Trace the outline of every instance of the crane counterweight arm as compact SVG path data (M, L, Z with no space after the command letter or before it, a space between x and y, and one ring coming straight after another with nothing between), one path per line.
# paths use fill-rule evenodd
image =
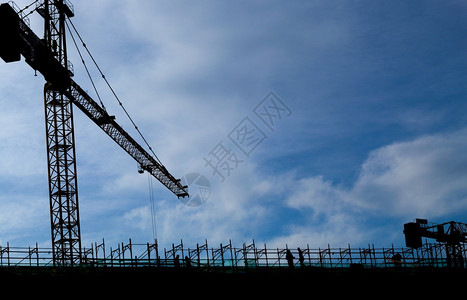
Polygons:
M115 122L115 118L111 116L96 102L77 84L72 79L70 89L64 92L71 101L92 120L108 135L133 158L135 159L142 168L151 174L178 197L184 197L188 196L187 187L182 185L179 180L174 178L163 165L162 165L146 151L119 125Z

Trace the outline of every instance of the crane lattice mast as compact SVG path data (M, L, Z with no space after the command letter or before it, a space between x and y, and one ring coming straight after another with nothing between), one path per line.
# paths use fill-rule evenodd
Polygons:
M73 104L82 111L134 159L142 169L150 173L178 197L188 197L188 186L182 186L179 179L175 179L159 161L152 156L115 122L115 117L108 115L105 109L96 102L73 80L73 68L67 57L66 36L66 19L75 16L72 4L65 0L44 0L36 9L44 19L44 38L40 39L29 27L24 18L7 3L0 4L0 56L7 63L17 61L23 56L25 60L35 71L39 71L45 77L44 96L46 135L52 243L54 266L72 266L81 263L81 241L78 196L73 117Z
M71 99L65 95L66 85L47 82L44 88L44 96L47 150L50 209L53 257L59 265L78 264L81 260L81 242L78 198L73 117L73 109ZM45 20L44 33L44 41L47 49L65 70L70 70L67 57L65 22L65 16L72 17L72 10L62 1L54 1L44 0L44 6L40 11Z

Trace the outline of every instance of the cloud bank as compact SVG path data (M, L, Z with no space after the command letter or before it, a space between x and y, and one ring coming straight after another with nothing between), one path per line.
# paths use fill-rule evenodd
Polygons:
M272 176L262 174L257 166L250 164L226 182L213 185L213 196L202 207L190 208L179 205L174 206L166 200L157 204L158 231L161 238L177 236L192 242L205 238L218 242L225 242L226 237L244 242L255 238L270 245L303 245L305 241L312 247L325 247L328 243L335 246L362 245L372 242L388 247L393 243L403 247L402 223L419 217L435 220L462 213L467 210L467 175L465 171L467 167L467 142L467 128L453 133L422 136L409 141L398 142L373 150L362 165L357 178L351 187L345 187L318 176L299 178L295 172ZM136 215L138 208L133 212L127 213L126 218L137 217L131 223L150 226L148 216ZM263 178L257 182L245 180L252 177ZM399 221L392 227L385 223L395 220Z

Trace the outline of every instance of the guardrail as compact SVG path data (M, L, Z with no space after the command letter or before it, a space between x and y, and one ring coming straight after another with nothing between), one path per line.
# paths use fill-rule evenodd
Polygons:
M459 245L459 256L455 258L447 257L445 244L425 244L418 249L389 247L376 248L372 245L357 248L343 247L311 248L307 245L295 248L269 248L265 245L257 246L254 241L250 244L244 244L240 247L234 247L230 241L226 244L220 244L215 247L209 247L207 242L190 247L183 246L183 241L169 248L160 248L157 242L143 244L121 243L114 247L106 247L104 240L100 243L96 243L90 247L82 249L82 265L101 267L154 267L171 268L175 267L243 269L248 268L302 268L310 267L335 269L340 268L350 268L356 266L367 268L383 268L452 267L465 268L466 250L464 244ZM53 266L53 254L51 248L30 247L11 247L8 242L6 246L0 246L0 267L12 267L19 266L42 267ZM288 251L292 256L288 256Z

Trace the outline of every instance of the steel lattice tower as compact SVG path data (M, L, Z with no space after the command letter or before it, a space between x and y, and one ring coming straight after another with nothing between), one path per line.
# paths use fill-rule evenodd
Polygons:
M81 260L81 244L77 186L77 180L72 102L65 94L64 86L47 82L44 88L45 109L49 188L52 241L54 264L58 266L66 266L79 264ZM46 0L44 4L43 16L45 20L44 37L47 46L66 71L71 68L67 59L65 25L65 17L73 14L70 7L61 0L50 1Z

